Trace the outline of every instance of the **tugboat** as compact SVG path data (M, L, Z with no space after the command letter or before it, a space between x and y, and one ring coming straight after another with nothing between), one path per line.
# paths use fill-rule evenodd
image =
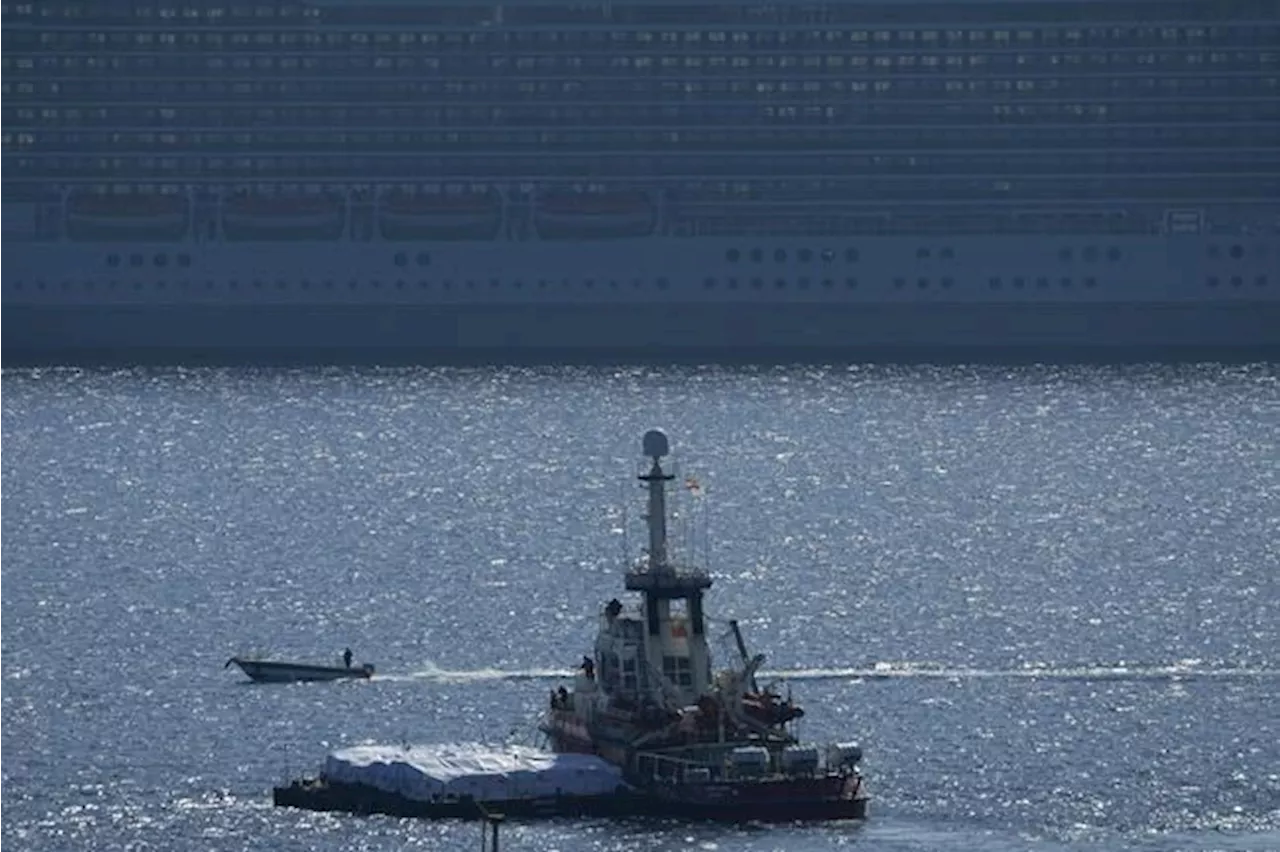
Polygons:
M805 711L770 689L759 689L755 677L765 655L749 656L736 621L730 622L740 659L737 665L713 675L703 598L713 582L705 568L674 562L668 549L666 489L675 476L663 469L662 459L669 455L669 440L663 432L650 429L641 441L648 470L637 476L648 492L648 553L625 572L625 589L641 594L639 604L630 610L615 598L603 607L593 656L585 656L571 687L554 690L539 726L553 751L595 754L618 766L645 812L672 816L724 820L792 821L866 818L868 798L859 767L861 748L848 743L830 745L824 750L799 742L791 724Z

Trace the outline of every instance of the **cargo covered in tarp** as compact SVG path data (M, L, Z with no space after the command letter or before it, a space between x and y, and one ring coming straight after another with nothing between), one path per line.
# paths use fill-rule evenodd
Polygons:
M614 793L624 783L618 767L598 757L578 754L557 754L523 746L492 746L470 743L402 746L372 745L357 746L333 751L325 761L322 777L331 782L362 785L423 802L446 796L468 796L483 802L565 795L586 796Z

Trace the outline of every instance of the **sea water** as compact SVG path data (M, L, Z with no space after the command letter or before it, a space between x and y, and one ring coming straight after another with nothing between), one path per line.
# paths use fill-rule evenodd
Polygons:
M663 821L558 821L504 825L504 850L1252 850L1280 848L1280 380L1276 366L519 370L5 370L3 377L2 837L6 850L478 849L479 826L273 809L271 785L317 771L330 750L364 743L537 742L534 719L593 642L600 606L621 591L623 565L641 546L640 434L652 426L668 430L675 455L673 545L713 571L710 635L719 661L736 659L725 619L739 618L750 650L767 653L765 677L805 706L804 739L860 742L873 801L866 824L734 827ZM370 682L254 686L225 661L255 651L297 661L334 661L347 645L379 672Z

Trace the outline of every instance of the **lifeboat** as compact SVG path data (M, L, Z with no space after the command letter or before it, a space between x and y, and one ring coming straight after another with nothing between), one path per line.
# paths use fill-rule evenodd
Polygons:
M315 240L334 241L341 239L346 225L346 204L342 197L331 194L238 194L224 199L221 218L224 237L230 241Z
M503 220L502 200L495 191L458 194L413 194L394 190L381 196L378 206L378 227L383 239L398 241L443 240L493 240L498 236Z
M180 194L117 194L78 192L68 196L66 208L66 232L69 239L81 241L107 241L126 240L152 242L171 242L183 240L190 225L190 209L187 196Z
M652 198L644 191L622 191L609 193L553 193L538 198L535 209L535 224L539 236L544 239L602 239L640 237L652 234L656 224L656 210Z

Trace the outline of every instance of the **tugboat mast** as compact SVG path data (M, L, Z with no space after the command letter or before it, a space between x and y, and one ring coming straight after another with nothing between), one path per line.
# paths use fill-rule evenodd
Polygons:
M656 572L669 569L667 558L667 541L665 495L665 483L675 478L662 470L660 459L669 454L669 444L666 434L657 430L650 430L643 436L643 454L653 460L649 472L637 477L648 484L648 513L646 517L649 533L649 549L648 558L650 570Z
M638 476L648 489L648 510L649 550L647 560L634 566L626 573L625 586L628 590L642 592L644 601L644 657L649 668L668 687L658 693L670 698L673 690L684 704L695 702L711 685L710 655L707 647L703 598L713 581L704 569L672 563L668 548L665 487L674 477L663 469L661 460L671 452L667 436L659 430L650 430L642 437L643 454L652 461L647 473ZM672 602L683 602L686 612L672 613Z

